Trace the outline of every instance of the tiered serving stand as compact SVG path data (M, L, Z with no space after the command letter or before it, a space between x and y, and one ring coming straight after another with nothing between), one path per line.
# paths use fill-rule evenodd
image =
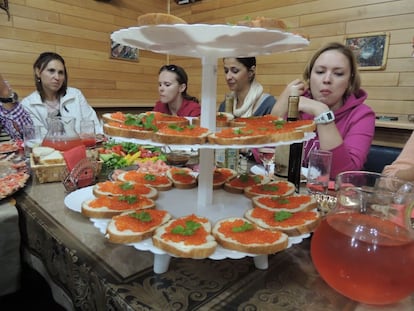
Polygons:
M241 26L197 24L178 24L174 25L153 25L127 28L114 32L111 36L112 40L121 44L158 53L200 58L202 62L201 126L210 129L213 133L216 128L216 101L217 63L219 58L228 57L245 57L297 50L307 46L309 41L298 35L283 31ZM185 202L191 202L193 206L193 212L199 215L208 217L212 222L225 217L227 213L236 213L231 216L242 216L250 201L240 194L236 197L226 193L222 190L216 190L213 197L213 188L214 150L224 146L215 146L206 144L197 146L200 150L200 170L197 189L193 191L182 190L174 203L172 198L168 198L168 202L156 202L170 211L166 206L179 205ZM211 259L238 258L252 255L257 268L265 270L268 266L268 260L267 255L260 255L248 254L227 250L219 247ZM154 253L154 272L159 273L167 271L170 259L170 255L152 246L152 241L149 246L134 246L139 249L148 250ZM300 243L305 236L297 238L290 238L290 243ZM177 209L173 215L177 217L181 210ZM272 145L285 144L294 142L281 142ZM307 135L302 141L307 140L312 136ZM182 192L187 193L188 197L182 197ZM234 146L233 147L245 148L248 146ZM184 208L186 214L190 212ZM170 196L175 196L173 191ZM94 224L99 226L99 221ZM248 147L260 147L254 145Z

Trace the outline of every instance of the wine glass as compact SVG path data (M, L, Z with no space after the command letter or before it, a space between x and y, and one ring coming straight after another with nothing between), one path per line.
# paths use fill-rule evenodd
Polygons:
M272 165L274 162L275 148L268 147L258 148L259 156L259 158L262 162L265 170L265 174L266 176L270 176L270 169Z

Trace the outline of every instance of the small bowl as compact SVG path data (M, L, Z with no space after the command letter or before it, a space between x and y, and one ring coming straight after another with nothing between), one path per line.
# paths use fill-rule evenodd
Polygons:
M191 156L187 153L183 151L172 151L166 154L167 163L170 165L177 166L182 166L186 165L188 161L189 161Z

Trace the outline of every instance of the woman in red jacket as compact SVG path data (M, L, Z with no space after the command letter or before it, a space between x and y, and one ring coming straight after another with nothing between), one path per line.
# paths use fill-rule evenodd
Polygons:
M188 77L184 69L176 65L163 65L159 71L159 93L160 97L154 107L153 111L184 117L199 117L201 113L201 107L197 98L187 94L188 82Z

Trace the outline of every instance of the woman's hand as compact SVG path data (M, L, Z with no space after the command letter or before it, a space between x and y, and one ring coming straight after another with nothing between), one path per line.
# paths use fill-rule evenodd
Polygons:
M396 172L395 176L399 178L404 180L413 182L414 180L414 167L413 165L408 168L404 169L402 169Z
M273 108L271 113L278 116L283 117L287 114L288 108L288 100L291 93L291 89L293 85L297 87L299 91L299 95L302 95L307 89L306 85L303 81L299 79L295 79L289 83L277 99L277 101Z

